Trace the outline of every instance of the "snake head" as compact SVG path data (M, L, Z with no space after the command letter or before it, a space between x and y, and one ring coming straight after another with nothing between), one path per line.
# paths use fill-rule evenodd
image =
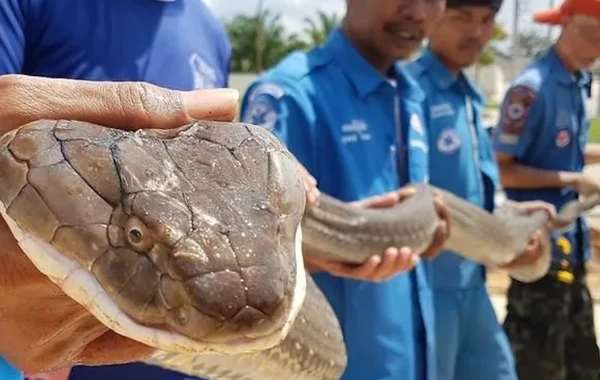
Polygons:
M238 353L270 348L285 338L304 300L305 282L300 240L300 221L305 207L305 195L299 171L290 153L267 131L258 127L232 123L195 123L176 130L125 132L79 122L63 123L44 122L24 128L4 143L9 149L0 150L0 159L7 169L0 179L12 185L6 189L0 186L1 212L10 224L24 251L37 267L111 329L140 342L168 351Z

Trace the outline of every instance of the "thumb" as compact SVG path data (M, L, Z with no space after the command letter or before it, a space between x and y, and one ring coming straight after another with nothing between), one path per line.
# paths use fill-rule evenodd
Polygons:
M399 194L396 192L389 192L384 194L371 197L353 203L353 205L364 208L385 208L393 206L399 202Z
M233 120L237 113L239 94L235 89L221 89L201 90L185 92L167 89L143 82L105 82L48 78L20 75L0 75L0 97L4 103L0 111L0 135L21 125L40 119L62 119L83 121L121 129L158 128L174 128L200 119L227 121Z

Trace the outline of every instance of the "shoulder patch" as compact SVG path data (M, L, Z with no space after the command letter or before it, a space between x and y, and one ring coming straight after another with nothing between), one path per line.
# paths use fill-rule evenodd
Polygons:
M272 82L265 82L256 86L251 92L249 96L249 101L251 102L255 100L259 95L269 95L276 99L280 99L285 93L282 87Z
M272 102L263 98L254 99L249 101L247 108L242 118L243 122L263 127L272 132L277 121L277 112Z
M518 135L522 134L524 128L532 105L537 95L535 91L528 86L522 85L518 85L513 87L507 92L505 104L502 112L500 129L505 134L514 135Z

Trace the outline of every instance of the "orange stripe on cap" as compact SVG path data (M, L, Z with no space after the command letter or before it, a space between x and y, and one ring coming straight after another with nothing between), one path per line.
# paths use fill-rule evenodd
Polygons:
M535 22L551 24L560 24L563 15L582 14L594 17L600 18L600 0L566 0L559 8L551 9L538 12L535 13L533 18Z

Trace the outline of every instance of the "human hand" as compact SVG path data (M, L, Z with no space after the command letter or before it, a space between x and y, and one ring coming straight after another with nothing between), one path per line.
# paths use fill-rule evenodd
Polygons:
M500 268L509 269L521 266L530 265L534 264L541 256L546 247L544 245L543 234L549 232L549 228L548 231L536 231L532 236L529 243L523 252L516 258L507 264L501 266ZM522 214L528 215L538 211L542 211L547 213L550 221L556 217L556 209L554 205L543 201L528 201L522 202L506 201L507 206L513 207Z
M500 266L500 268L505 269L510 269L515 268L521 266L533 265L541 256L545 248L542 238L543 234L541 231L535 231L531 238L529 243L523 252L523 253L510 262L506 264Z
M574 182L574 186L576 190L579 194L585 198L596 193L600 193L600 180L585 173L577 173L576 178Z
M447 240L450 236L451 230L451 219L443 198L442 194L435 190L433 194L434 198L434 205L439 217L439 221L430 245L421 255L424 259L431 260L437 256L442 251ZM399 200L401 202L407 199L416 192L416 187L408 185L398 190Z
M308 253L305 256L306 269L310 272L324 270L336 276L371 281L378 282L384 281L400 273L412 270L419 261L421 256L411 251L409 247L389 247L380 255L372 255L366 262L359 266L350 265L319 258ZM433 258L442 248L449 235L449 222L446 209L441 198L438 193L435 199L436 208L442 220L437 228L432 244L420 255L427 259ZM395 205L404 200L414 193L414 188L405 187L398 190L351 203L356 207L371 208L387 208Z
M19 247L4 220L0 218L0 330L0 354L17 367L25 371L38 372L70 367L75 364L99 365L131 362L149 356L155 349L124 337L108 329L79 304L66 295L33 265ZM10 75L0 77L0 97L4 105L0 108L0 135L23 124L40 119L74 119L122 129L157 128L172 128L181 126L198 119L230 121L236 116L238 104L238 93L234 90L204 90L188 92L173 91L147 84L127 82L99 82L55 79Z
M318 197L320 193L317 187L317 181L300 162L296 160L299 167L300 173L302 177L306 194L306 200L307 204L311 204L317 201Z
M419 257L406 247L390 247L384 251L382 255L372 255L364 264L357 266L323 259L309 253L305 253L305 264L306 268L309 272L322 271L328 272L336 276L368 281L379 282L384 281L402 272L411 270L419 261ZM398 203L400 199L399 193L395 191L381 195L375 196L356 202L351 202L353 206L365 208L383 208L390 207Z
M517 210L520 214L529 215L533 213L538 211L542 211L547 213L550 220L554 219L557 215L557 211L554 205L540 200L531 201L517 202L510 200L505 201L505 205L513 208Z

